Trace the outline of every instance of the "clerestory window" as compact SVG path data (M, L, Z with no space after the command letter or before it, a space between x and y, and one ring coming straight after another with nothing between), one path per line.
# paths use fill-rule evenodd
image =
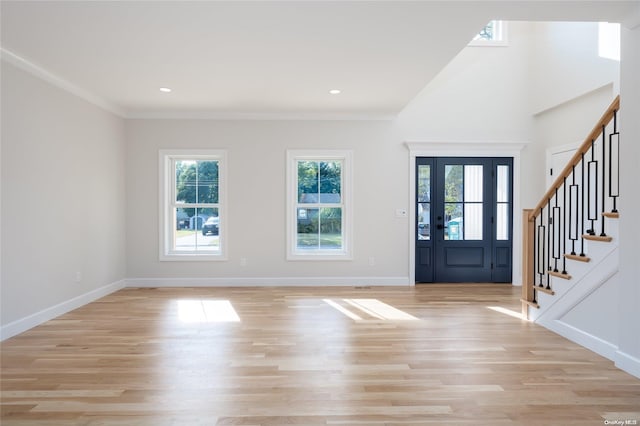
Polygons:
M471 46L507 46L507 25L505 21L497 20L492 20L479 31L469 44Z

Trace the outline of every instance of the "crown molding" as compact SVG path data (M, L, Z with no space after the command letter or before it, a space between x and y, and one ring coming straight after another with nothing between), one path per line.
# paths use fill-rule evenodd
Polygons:
M82 99L90 103L116 115L122 118L127 118L125 111L108 101L86 90L79 87L41 67L14 53L4 48L0 48L0 55L1 59L32 75Z
M171 110L167 111L141 111L131 112L125 117L129 119L196 120L245 121L393 121L397 115L387 114L321 113L297 113L293 112L283 113L268 113L252 112L254 113L207 111L208 110L196 111L188 111Z

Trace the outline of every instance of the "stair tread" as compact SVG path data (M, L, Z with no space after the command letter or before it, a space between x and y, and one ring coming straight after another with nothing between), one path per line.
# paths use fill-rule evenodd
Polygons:
M534 290L538 291L551 295L555 295L555 293L552 289L544 287L535 286L534 289Z
M584 262L590 262L591 258L587 256L583 256L570 254L564 254L565 258L577 261Z
M603 236L587 234L583 234L583 238L587 240L605 242L610 242L614 239L610 236Z
M571 275L567 274L562 274L561 272L549 271L547 273L552 276L553 276L564 279L569 280L571 279Z
M619 218L619 212L604 212L603 211L602 216L609 218Z

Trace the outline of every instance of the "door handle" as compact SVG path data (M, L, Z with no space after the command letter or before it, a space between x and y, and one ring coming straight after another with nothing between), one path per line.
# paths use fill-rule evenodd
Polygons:
M439 230L443 229L448 228L448 226L444 226L440 224L439 224L435 227Z

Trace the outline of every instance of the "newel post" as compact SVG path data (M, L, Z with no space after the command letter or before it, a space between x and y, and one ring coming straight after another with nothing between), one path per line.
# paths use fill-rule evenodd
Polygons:
M522 223L523 225L523 236L522 240L523 244L522 257L522 316L524 319L528 319L528 310L529 304L525 302L531 302L535 300L534 291L534 249L535 227L535 222L529 220L530 215L534 209L523 209Z

